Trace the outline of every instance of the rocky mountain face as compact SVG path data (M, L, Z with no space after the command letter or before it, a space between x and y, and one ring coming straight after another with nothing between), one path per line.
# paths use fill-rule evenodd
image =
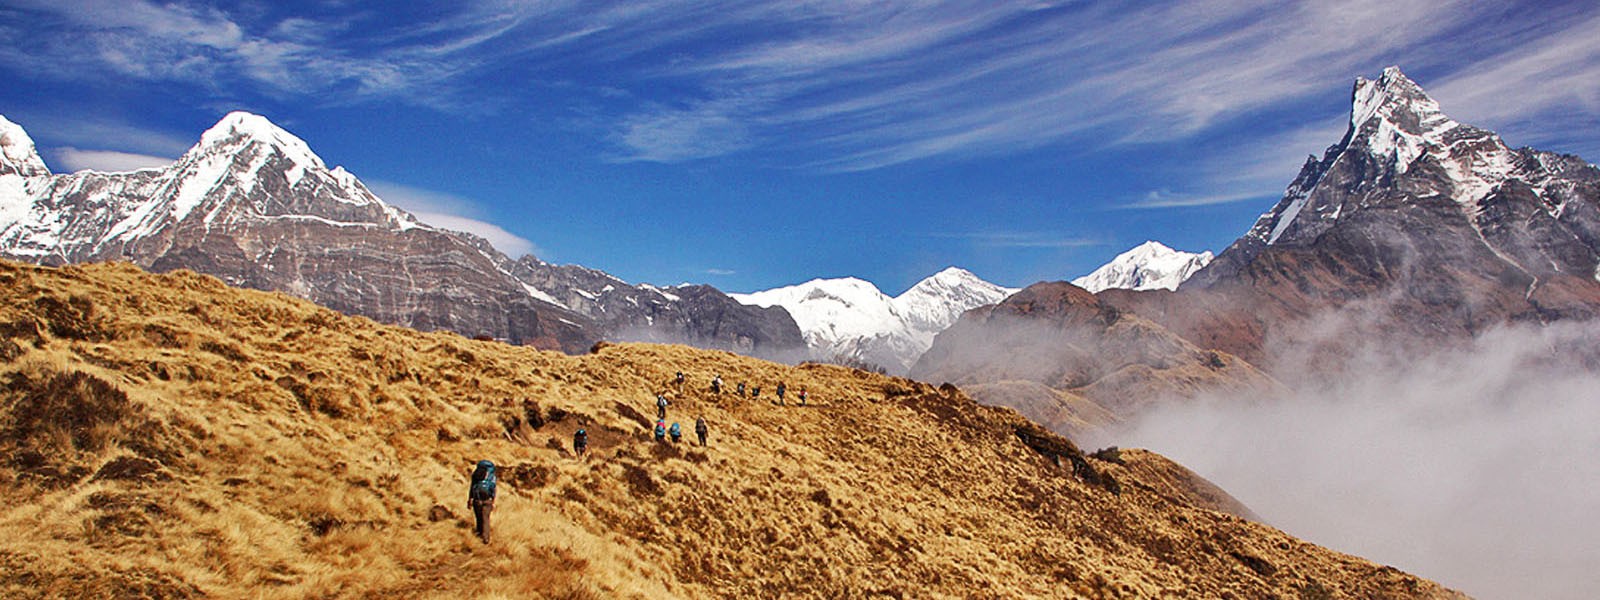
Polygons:
M126 173L49 174L22 129L6 121L0 128L6 161L0 165L0 255L49 265L121 259L159 271L187 269L216 276L233 285L286 292L348 313L424 330L443 329L579 353L600 339L669 339L752 353L779 355L802 346L798 329L785 313L747 308L708 288L691 294L667 295L580 267L555 267L529 257L515 262L476 236L432 227L379 199L351 174L338 167L328 168L305 142L259 116L236 112L226 116L170 167Z
M1073 284L1094 294L1109 289L1150 290L1157 289L1174 290L1196 272L1211 262L1213 256L1211 252L1192 253L1174 250L1158 242L1148 241L1117 256L1113 260L1082 277L1072 280Z
M1132 450L1090 453L1008 410L978 405L960 391L820 363L795 366L675 345L617 344L577 356L383 325L279 294L229 288L213 278L188 272L149 274L125 263L53 268L0 260L0 506L0 596L8 598L246 597L809 598L932 597L1063 598L1460 598L1435 582L1303 541L1247 518L1249 511L1199 476L1154 454ZM657 442L650 435L655 396L681 370L702 384L714 372L735 380L810 389L808 406L779 406L691 385L673 394L668 418L690 427L698 416L709 422L709 444ZM465 498L474 464L486 458L499 466L490 543L477 540ZM574 455L570 441L578 428L587 430L588 455Z
M1600 316L1600 169L1577 157L1525 148L1511 149L1494 133L1454 121L1415 83L1392 66L1376 80L1358 79L1354 89L1349 131L1320 158L1310 157L1281 200L1243 236L1172 295L1109 293L1107 301L1169 325L1185 337L1271 364L1269 340L1301 345L1322 334L1303 323L1335 309L1356 309L1360 315L1347 321L1364 335L1407 337L1425 344L1443 338L1466 336L1508 321L1544 322Z
M794 361L807 357L804 339L793 318L781 307L748 306L708 285L684 285L662 288L647 284L631 285L604 272L576 265L553 265L527 255L514 263L510 270L514 276L553 298L559 303L596 322L616 340L687 344L698 347L725 349L772 359Z
M899 296L889 297L870 282L854 278L818 279L797 285L746 294L732 294L738 302L761 307L783 307L793 316L803 333L813 359L879 366L894 374L905 374L921 354L931 346L934 336L953 323L966 310L995 303L1017 290L990 283L963 269L949 267L919 282Z

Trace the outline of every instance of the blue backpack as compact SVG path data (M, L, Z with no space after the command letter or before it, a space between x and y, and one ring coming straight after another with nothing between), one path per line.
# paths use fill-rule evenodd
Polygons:
M671 426L669 431L672 438L675 440L679 439L681 436L681 430L680 425L675 421Z
M497 480L495 466L490 460L480 460L473 475L471 490L471 498L480 501L494 500L495 496Z

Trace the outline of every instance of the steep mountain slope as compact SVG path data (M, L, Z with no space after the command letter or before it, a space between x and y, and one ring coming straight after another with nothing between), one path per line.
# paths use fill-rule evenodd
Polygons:
M1191 253L1174 250L1156 241L1148 241L1117 256L1113 260L1082 277L1072 280L1072 284L1094 293L1110 289L1148 290L1159 289L1174 290L1213 259L1211 252Z
M617 339L628 327L660 337L749 352L779 354L802 345L798 330L781 311L751 311L713 291L694 296L702 305L675 301L605 305L573 293L557 297L533 281L572 290L579 283L559 280L560 269L530 258L517 264L475 236L432 227L383 202L343 168L329 168L302 140L257 115L235 111L203 134L199 142L169 167L126 173L49 174L20 127L4 123L6 166L0 166L0 254L47 265L121 259L160 271L186 268L221 277L230 284L286 292L350 313L420 329L443 329L575 352L586 350L596 339ZM708 330L683 314L707 312L720 315ZM640 296L649 292L606 276L623 295Z
M1039 417L1050 404L1037 394L1021 405L1015 403L1027 397L1014 394L987 396L983 392L1004 388L972 385L1031 381L1058 392L1071 392L1059 409L1063 417L1041 421L1059 430L1070 431L1136 415L1148 405L1205 392L1248 392L1274 389L1275 383L1248 363L1226 353L1201 349L1153 322L1113 308L1085 290L1063 282L1033 284L994 306L971 310L939 336L914 367L910 376L925 381L947 381L969 388L981 402L1017 407ZM1091 408L1072 405L1071 396L1084 397L1114 416L1109 420Z
M152 276L124 263L49 268L0 261L0 476L1 594L10 597L527 597L531 598L981 596L1006 597L1455 597L1434 583L1293 539L1279 531L1205 507L1226 508L1175 465L1129 453L1124 466L1099 461L1006 410L977 406L960 392L823 364L794 367L681 346L621 345L580 357L380 325L278 294L234 289L186 271ZM703 416L712 424L710 447L651 442L641 412L679 369L692 373L691 385L674 394L672 420ZM483 545L469 535L463 488L473 462L486 457L502 465L493 544ZM786 407L703 391L708 372L739 381L784 382L813 391L812 405ZM564 449L578 426L590 431L591 453L580 460Z
M1314 322L1333 309L1348 309L1351 337L1371 339L1396 332L1423 344L1470 335L1506 321L1546 322L1558 319L1589 319L1600 313L1600 170L1575 156L1508 147L1495 133L1452 121L1420 87L1391 66L1376 80L1359 79L1354 87L1349 131L1319 159L1311 156L1282 199L1245 234L1175 294L1107 293L1109 302L1167 324L1182 335L1270 365L1269 337L1296 346L1324 336Z
M998 302L1017 290L990 283L963 269L949 267L919 282L898 297L888 297L870 282L854 278L818 279L797 285L746 294L732 294L736 300L755 307L784 307L793 316L803 333L812 356L820 360L847 360L881 366L896 374L904 373L932 343L934 336L954 322L965 310Z

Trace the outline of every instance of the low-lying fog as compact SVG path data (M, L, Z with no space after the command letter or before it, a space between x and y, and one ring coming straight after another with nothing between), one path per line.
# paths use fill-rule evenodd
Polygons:
M1338 375L1282 381L1298 391L1285 398L1213 398L1171 405L1094 444L1148 447L1173 458L1225 488L1272 524L1304 539L1415 573L1481 598L1594 598L1600 589L1600 323L1507 327L1484 334L1466 347L1437 349L1422 355L1370 348L1355 355Z

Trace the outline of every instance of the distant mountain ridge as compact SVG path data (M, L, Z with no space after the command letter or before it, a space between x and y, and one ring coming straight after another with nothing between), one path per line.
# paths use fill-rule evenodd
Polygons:
M8 121L0 122L0 255L48 265L122 259L158 271L189 269L219 277L231 285L282 291L346 312L419 329L443 329L581 353L601 338L674 341L773 357L787 356L804 349L798 328L784 311L747 307L710 288L678 295L645 285L633 286L597 271L551 265L530 257L514 261L477 236L433 227L382 201L340 166L329 169L304 141L257 115L237 111L224 117L171 166L125 173L50 174L24 130Z
M1146 290L1157 289L1173 290L1214 259L1211 252L1192 253L1175 250L1155 241L1148 241L1119 255L1112 260L1087 275L1075 279L1070 283L1094 293L1110 289Z
M745 294L731 294L737 301L754 306L785 308L799 325L814 358L824 360L845 358L881 366L896 374L903 374L931 346L934 336L952 324L966 310L998 302L1018 290L990 283L963 269L949 267L919 282L897 297L887 296L871 283L857 278L815 279L801 284Z

